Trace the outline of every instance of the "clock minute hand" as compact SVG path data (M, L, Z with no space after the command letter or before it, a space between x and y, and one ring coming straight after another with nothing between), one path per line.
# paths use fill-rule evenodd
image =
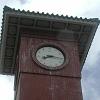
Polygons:
M53 58L58 59L62 59L62 58L51 55L47 55L46 58Z
M55 56L52 55L47 55L47 58L51 58Z
M43 59L51 58L55 56L49 55L45 55L47 56L43 56Z
M64 59L62 58L51 55L46 55L48 56L44 56L43 59L51 58L60 59Z
M47 58L51 58L60 59L64 59L62 58L51 55L47 55Z
M54 56L55 59L64 59L62 58L58 57Z

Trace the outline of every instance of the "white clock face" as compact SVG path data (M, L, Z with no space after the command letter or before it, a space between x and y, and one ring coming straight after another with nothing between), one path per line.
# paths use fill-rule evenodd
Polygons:
M37 50L36 54L36 58L38 61L39 62L43 65L47 66L49 69L53 69L57 67L58 66L60 66L64 63L65 59L64 54L58 49L54 47L50 46L43 46L45 47L41 47L41 48Z

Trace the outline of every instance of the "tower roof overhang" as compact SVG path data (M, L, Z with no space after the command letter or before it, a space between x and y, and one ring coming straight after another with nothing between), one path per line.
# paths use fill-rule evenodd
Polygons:
M71 16L72 17L64 16L62 14L62 16L51 14L51 15L47 13L47 14L36 12L38 13L26 11L22 10L23 11L13 9L6 6L4 8L2 24L1 44L0 65L0 73L3 74L11 74L9 75L15 74L16 66L16 56L18 51L18 47L20 42L20 36L22 31L26 29L33 33L36 32L38 32L34 34L41 34L37 31L49 32L51 34L56 34L56 36L60 41L60 39L64 39L69 38L69 42L71 37L74 37L75 41L79 42L78 43L79 51L79 56L81 64L80 68L81 67L82 68L84 64L86 58L90 47L96 31L98 26L100 22L98 19L99 18L93 18L89 19L85 18L84 19L75 17L75 18ZM57 35L59 34L60 34L58 38Z

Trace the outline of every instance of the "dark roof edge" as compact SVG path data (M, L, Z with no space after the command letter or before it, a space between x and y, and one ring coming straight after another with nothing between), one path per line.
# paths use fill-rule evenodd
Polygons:
M99 25L100 21L98 18L88 18L90 19L80 17L79 19L76 15L76 17L70 16L70 18L67 14L66 16L62 15L61 16L57 14L56 15L52 13L52 14L42 12L42 13L32 11L31 13L28 9L27 11L18 9L19 10L15 10L15 8L11 8L7 6L4 6L4 12L10 12L8 11L12 12L16 12L23 13L24 15L24 13L37 15L41 16L52 17L65 19L69 19L78 21L82 21L85 22L83 21L90 22L97 22Z
M92 44L92 40L93 41L95 35L98 28L99 22L95 27L91 35L88 40L89 40L86 45L86 47L83 55L85 55L81 58L83 59L81 62L81 69L82 69L84 65L89 52L90 48Z

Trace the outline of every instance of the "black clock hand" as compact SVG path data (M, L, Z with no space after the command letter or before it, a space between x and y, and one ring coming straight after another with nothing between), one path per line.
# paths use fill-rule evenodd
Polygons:
M59 57L54 56L53 58L58 59L64 59Z
M43 59L51 58L60 59L64 59L62 58L51 55L46 55L48 56L43 56Z
M47 55L48 59L49 58L55 57L52 55Z
M51 55L47 55L42 57L44 59L55 57Z

